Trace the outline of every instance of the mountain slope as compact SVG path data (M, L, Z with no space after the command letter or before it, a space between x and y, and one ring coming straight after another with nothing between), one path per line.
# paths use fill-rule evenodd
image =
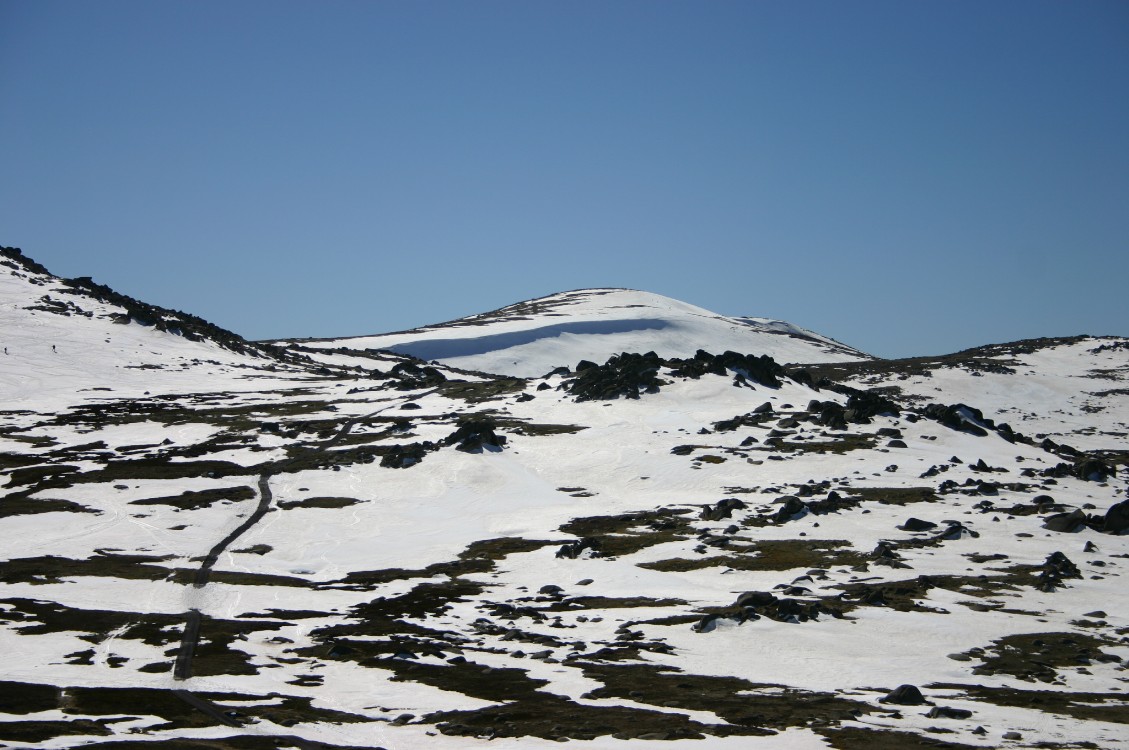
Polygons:
M285 373L292 377L309 374L315 367L310 361L267 345L254 343L192 315L144 303L85 278L62 280L15 248L0 248L0 329L3 333L0 380L8 410L30 405L57 409L90 399L105 399L107 394L139 396L150 390L181 390L215 386L225 380L225 387L242 388L257 379L276 379Z
M656 294L624 289L590 289L556 294L450 322L394 334L293 342L300 350L319 349L389 350L466 369L523 377L538 377L558 366L571 366L583 358L601 362L616 353L654 351L663 357L689 357L698 349L716 352L728 350L766 354L781 362L827 362L869 359L867 355L797 326L764 318L730 318Z
M1116 395L1079 403L1054 390L1101 369L1109 391L1129 379L1129 340L1084 338L935 358L932 364L864 361L786 368L759 354L623 355L529 380L468 372L361 349L316 351L332 365L289 363L132 324L109 329L134 338L105 355L100 307L80 297L86 315L27 311L25 288L0 285L0 302L21 326L46 322L77 360L72 369L50 370L48 341L34 357L42 383L0 414L0 593L0 742L13 747L387 748L548 748L567 738L598 750L644 747L728 749L1078 747L1127 748L1129 631L1123 581L1129 554L1129 458L1113 428L1129 418ZM83 361L109 391L78 391ZM146 384L114 360L157 364ZM1005 381L985 380L1004 355L1014 361ZM1093 449L1067 445L1092 428ZM1048 442L1028 425L1064 436Z
M1077 336L1066 338L1046 338L979 347L945 356L822 365L807 368L812 374L880 391L906 403L922 405L940 399L976 404L985 414L1020 431L1072 445L1083 450L1129 450L1129 359L1126 355L1129 341L1122 337Z

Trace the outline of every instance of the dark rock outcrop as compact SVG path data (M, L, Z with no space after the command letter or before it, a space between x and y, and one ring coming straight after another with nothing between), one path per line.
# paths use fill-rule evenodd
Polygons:
M983 437L988 435L988 429L993 427L992 422L984 417L981 411L967 405L958 403L953 405L931 404L925 408L924 415L952 429Z
M1129 499L1111 506L1108 510L1103 519L1102 531L1106 533L1120 535L1129 531Z
M578 559L588 551L588 557L601 557L599 541L593 538L583 538L575 542L567 543L560 548L556 554L556 558L571 559Z
M971 718L973 714L970 710L941 706L935 706L925 715L929 718L955 719L960 720Z
M1043 522L1043 528L1053 531L1067 533L1074 533L1086 528L1089 516L1080 510L1076 509L1067 513L1059 513L1046 517Z
M491 418L476 418L464 422L450 435L443 441L447 445L454 445L457 450L465 452L481 452L485 450L499 451L506 443L506 437L496 433L497 425Z
M928 703L918 687L908 684L903 684L889 693L883 698L879 699L879 702L884 703L900 705L922 705Z
M585 361L580 362L576 368L576 377L566 385L567 391L576 397L576 401L605 400L620 398L638 399L642 393L656 393L664 382L657 375L664 362L653 351L643 354L625 353L611 357L603 366Z
M927 531L931 530L937 527L936 523L923 520L915 517L910 517L907 521L897 528L904 531L916 532Z
M407 445L394 445L381 457L380 466L387 468L408 468L422 461L427 452L427 446L418 443Z
M1064 579L1079 578L1083 577L1077 566L1059 550L1049 555L1041 567L1036 586L1040 591L1052 592L1062 585Z
M699 349L692 359L673 359L669 361L673 376L697 379L706 374L727 376L731 370L736 374L738 385L751 381L770 388L778 388L781 384L780 378L785 374L783 368L767 355L740 354L732 351L727 351L720 355L714 355Z
M397 388L401 390L412 390L424 388L432 388L446 382L446 377L436 368L411 362L399 362L391 369L390 375L398 380Z
M734 498L727 498L720 501L715 505L704 505L700 517L701 519L709 521L718 521L727 519L731 517L734 510L747 508L746 504L741 500Z

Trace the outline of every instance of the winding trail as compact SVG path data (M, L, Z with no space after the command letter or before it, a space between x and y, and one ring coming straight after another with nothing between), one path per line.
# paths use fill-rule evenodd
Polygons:
M227 548L259 522L270 509L273 497L269 482L271 475L285 472L294 459L289 459L275 464L271 469L260 474L257 481L260 497L255 510L236 528L213 546L202 560L193 578L192 588L201 589L208 585L212 570L221 555ZM191 678L194 655L199 641L203 616L196 607L185 612L185 625L173 670L173 680L183 681ZM184 702L228 726L239 727L244 725L218 706L185 689L176 689L172 692ZM332 437L313 447L313 451L322 452L328 450L341 441L357 423L371 419L386 410L399 405L397 400L369 413L346 420ZM424 392L404 397L416 399L438 392L438 387ZM300 746L318 744L306 742L293 737L289 738Z
M205 587L209 582L211 572L219 557L229 546L261 520L269 510L273 495L269 486L270 472L265 472L258 477L260 499L254 511L236 528L210 549L197 570L192 583L193 587L199 589ZM192 676L192 663L199 638L202 615L198 609L194 608L185 613L186 622L174 667L173 674L175 680L185 680ZM351 429L354 419L344 425L343 430ZM199 698L189 702L195 705Z
M269 473L262 473L258 480L260 499L256 508L248 518L238 527L216 544L212 548L205 557L195 575L193 582L194 588L202 588L208 583L211 571L221 553L238 538L261 520L268 511L273 497L269 484ZM345 430L352 428L352 421L343 426Z

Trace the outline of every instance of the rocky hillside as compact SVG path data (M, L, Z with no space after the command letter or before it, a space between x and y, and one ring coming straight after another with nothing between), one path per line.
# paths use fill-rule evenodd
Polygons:
M116 324L128 306L98 299L9 254L0 299L10 354L0 361L5 400L0 419L0 652L0 741L12 747L357 748L538 748L572 740L590 748L1129 748L1129 615L1124 594L1129 557L1128 340L1088 337L1027 342L908 362L871 360L804 331L763 334L814 353L800 365L787 365L773 352L709 347L578 352L608 333L538 337L540 366L573 357L530 378L471 372L358 343L307 342L285 354L177 325ZM575 324L566 304L506 315L506 324ZM479 329L471 319L441 332Z
M149 304L117 292L88 278L66 279L57 277L16 248L0 247L0 344L3 348L0 375L6 409L68 406L93 394L117 393L138 396L153 388L162 391L198 388L203 377L238 388L234 381L274 378L278 373L308 373L318 366L306 357L266 344L252 342L194 315Z

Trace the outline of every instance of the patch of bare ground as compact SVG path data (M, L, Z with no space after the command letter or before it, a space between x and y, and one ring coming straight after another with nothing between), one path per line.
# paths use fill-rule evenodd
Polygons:
M930 689L959 691L971 699L999 706L1024 708L1071 717L1080 720L1090 720L1120 724L1129 724L1129 697L1122 693L1105 693L1075 692L1056 690L1031 690L1008 687L993 687L955 683L936 683L928 685Z
M1120 657L1102 651L1101 647L1118 645L1116 641L1083 633L1069 632L1049 632L1045 633L1029 633L1006 636L995 641L988 647L974 649L956 656L979 660L981 664L973 669L973 673L986 675L1005 674L1014 676L1023 681L1053 683L1059 678L1058 670L1071 667L1088 667L1097 662L1120 663Z
M110 718L155 716L163 721L141 731L146 733L171 729L216 726L216 719L194 708L176 696L176 691L166 689L58 686L14 681L0 681L0 702L9 714L24 715L45 711L60 710L66 714ZM230 702L232 712L241 716L270 721L281 726L290 726L299 722L330 722L339 723L368 721L367 717L312 706L312 698L272 694L268 696L234 693L200 692L199 696L223 708Z
M834 725L872 711L871 705L827 693L813 692L776 685L757 684L738 677L693 675L684 673L674 668L643 664L622 665L612 664L584 664L584 676L601 681L604 686L587 693L586 698L620 698L668 708L680 708L713 712L733 726L754 729L783 729L788 727Z
M781 571L797 569L828 568L835 566L853 566L866 560L866 556L844 540L821 540L794 539L790 540L764 540L752 542L739 554L727 554L690 558L674 558L652 562L638 563L639 567L665 572L683 572L714 567L723 567L746 571Z
M889 730L879 730L853 726L836 728L821 728L816 730L834 750L982 750L984 746L958 743L905 731Z
M590 541L600 556L611 557L633 553L653 545L688 539L694 532L693 526L684 516L692 511L687 508L661 508L651 511L642 511L609 516L593 516L574 519L561 526L559 530Z

